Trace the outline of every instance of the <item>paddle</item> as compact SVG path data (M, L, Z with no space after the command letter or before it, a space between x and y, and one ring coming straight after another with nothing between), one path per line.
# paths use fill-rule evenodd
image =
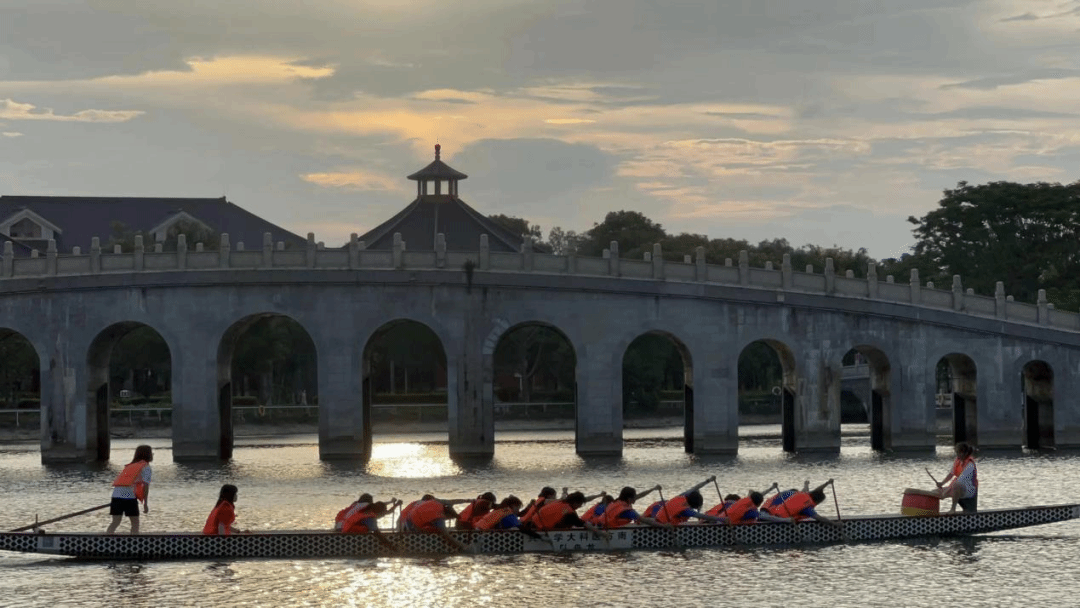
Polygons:
M667 502L664 498L660 487L658 484L657 489L659 497L662 503L662 507L667 515L669 521L669 525L673 526L670 528L672 535L672 545L678 550L682 552L683 548L678 538L678 533L674 525L672 517L668 508Z
M928 468L924 469L934 482L936 486L940 488L941 486L940 482L932 475Z
M54 518L39 522L35 521L35 523L25 526L10 530L10 532L19 532L37 528L42 525L48 524L88 513L109 507L111 503L107 503L102 505L82 510Z

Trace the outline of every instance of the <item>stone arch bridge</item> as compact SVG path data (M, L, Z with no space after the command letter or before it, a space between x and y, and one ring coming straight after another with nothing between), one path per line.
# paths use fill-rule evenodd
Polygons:
M323 459L364 457L370 452L370 426L364 401L365 344L381 328L400 319L423 323L437 335L446 351L450 453L483 456L494 453L493 350L501 335L525 323L542 323L558 329L571 343L576 359L576 449L582 455L618 455L622 448L622 358L632 340L650 331L671 337L683 353L688 388L687 449L700 454L732 454L738 450L737 367L742 348L763 340L778 352L784 369L785 450L838 451L843 356L855 348L867 363L872 387L872 446L884 450L928 450L936 444L937 363L947 361L959 433L984 449L1080 445L1080 410L1075 383L1080 365L1080 317L1041 301L1034 305L1013 302L1001 289L991 298L963 290L958 276L947 290L921 284L916 274L904 285L869 268L867 279L836 275L832 266L795 272L786 258L780 267L750 268L745 254L722 265L705 264L702 251L680 263L664 262L658 246L642 260L619 259L617 242L600 259L535 253L528 242L518 253L491 253L483 236L475 252L449 252L438 238L435 251L409 252L398 236L392 251L369 251L354 237L345 249L325 250L309 235L307 248L286 250L266 240L255 250L223 237L218 252L187 247L181 235L177 252L144 249L139 239L133 251L57 252L53 244L43 256L15 259L7 242L0 268L0 329L27 337L41 359L42 461L89 460L108 456L107 405L101 398L111 348L126 332L143 324L156 330L169 346L173 371L173 447L175 459L222 458L231 454L229 373L235 338L246 323L266 315L285 315L309 333L318 356L319 452Z

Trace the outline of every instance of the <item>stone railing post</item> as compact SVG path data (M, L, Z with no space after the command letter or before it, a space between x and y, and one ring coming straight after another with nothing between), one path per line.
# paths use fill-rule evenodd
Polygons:
M1006 310L1006 297L1003 281L997 281L995 287L995 317L1004 319L1007 315Z
M228 268L230 265L230 257L231 247L228 233L222 233L220 237L219 252L219 268Z
M436 268L444 268L446 263L446 241L444 233L437 233L435 241L436 264Z
M90 265L92 273L101 273L101 252L100 237L92 237L90 251Z
M524 271L531 272L534 266L534 258L533 241L531 236L526 236L523 240L521 248L522 258L522 266Z
M49 239L47 244L46 257L46 273L49 275L57 275L57 260L58 252L55 239Z
M825 275L825 294L833 294L835 290L835 277L836 279L835 267L833 258L829 257L825 259L824 277Z
M878 296L878 284L877 265L873 262L868 262L867 273L868 295L869 299L876 299Z
M664 279L664 261L662 253L662 246L658 243L654 243L652 253L652 278L661 280Z
M315 261L317 249L317 245L314 233L310 232L307 235L306 249L305 256L306 267L310 269L315 267Z
M479 264L479 269L485 271L490 269L490 253L489 238L487 234L481 234L480 239Z
M1037 304L1038 310L1038 323L1041 325L1047 325L1049 321L1049 308L1045 289L1039 289L1038 292Z
M395 232L393 235L392 250L392 264L394 268L399 269L403 267L404 251L405 245L400 232Z
M964 293L961 281L961 275L955 274L952 281L953 303L953 307L954 311L960 311L964 309Z
M273 248L274 246L272 234L269 232L264 232L262 240L262 266L265 268L273 268Z
M698 281L703 282L707 280L707 271L705 249L703 246L698 246L695 250L695 256L694 260L695 266L695 279Z
M612 276L620 276L619 255L619 249L618 242L614 240L610 242L609 250L610 254L609 259L609 274Z
M921 304L921 283L918 269L911 269L909 281L910 295L910 300L913 305Z
M176 256L177 268L181 270L186 269L187 253L187 248L186 235L182 234L177 235Z
M739 272L739 285L748 285L750 281L750 275L748 250L740 250L738 264Z
M782 289L787 290L791 290L793 286L793 269L790 254L786 253L782 257L781 269L782 277Z
M144 268L144 254L145 252L143 239L143 235L135 235L134 240L133 255L134 253L134 271L142 271Z
M360 245L357 233L350 233L350 240L348 246L348 267L351 269L355 269L360 267Z
M13 276L14 254L13 245L12 241L5 241L3 248L3 276L8 278Z

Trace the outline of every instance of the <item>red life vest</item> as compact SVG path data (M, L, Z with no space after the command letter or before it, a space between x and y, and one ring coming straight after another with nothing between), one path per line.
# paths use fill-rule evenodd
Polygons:
M627 502L616 500L607 506L602 516L604 528L615 528L625 526L633 521L621 517L625 511L632 510L632 506Z
M735 502L728 507L725 514L729 521L736 524L745 523L754 523L753 519L744 519L747 513L755 508L751 498L747 496Z
M707 515L719 517L720 516L726 516L736 501L723 501L706 512Z
M365 503L362 508L357 509L347 516L342 525L341 532L345 534L361 534L370 532L369 528L362 522L375 516L372 506Z
M354 513L370 505L367 503L356 501L349 506L339 511L335 518L335 529L341 530L343 522Z
M459 528L468 529L473 529L477 521L490 511L492 507L491 503L487 500L478 498L467 505L460 513L457 520Z
M133 486L135 495L138 500L145 502L147 484L141 478L141 471L148 465L148 461L139 461L127 464L113 483L113 487L120 487Z
M536 515L540 509L547 503L547 499L543 497L538 497L533 503L519 519L524 523L530 522Z
M672 499L665 502L660 508L655 518L659 523L672 523L677 525L685 522L689 520L689 516L681 515L684 510L690 509L687 498L683 495L679 495Z
M213 509L209 515L202 531L204 535L219 535L218 528L219 524L224 526L224 535L231 535L231 525L235 520L234 505L226 500L223 500Z
M815 504L809 493L803 492L797 492L783 502L780 506L773 509L773 514L779 517L787 517L805 519L805 516L801 516L800 513L807 508L813 508Z
M582 518L585 521L594 524L598 524L602 525L603 512L604 512L606 505L601 501L589 508ZM598 509L601 513L597 513Z
M574 512L570 505L560 499L547 504L540 509L534 519L534 523L539 530L554 530L566 515Z
M493 529L507 516L512 514L513 510L509 508L499 508L491 511L479 519L474 526L476 530L489 530Z
M403 526L408 519L412 511L423 501L418 500L412 502L407 505L401 510L399 515L398 524L399 528Z
M958 458L954 460L952 471L954 478L959 477L969 462L975 467L975 461L973 456L968 456L963 459ZM977 473L977 468L973 468L972 482L975 489L977 490L978 486Z
M647 507L642 514L646 517L656 518L664 503L664 501L656 501Z
M790 498L794 493L787 491L782 491L766 500L760 508L761 511L768 514L777 515L776 511L786 498Z
M406 517L406 521L409 522L414 530L426 532L435 532L439 529L433 523L440 519L444 518L445 508L443 504L437 500L424 501L414 507Z

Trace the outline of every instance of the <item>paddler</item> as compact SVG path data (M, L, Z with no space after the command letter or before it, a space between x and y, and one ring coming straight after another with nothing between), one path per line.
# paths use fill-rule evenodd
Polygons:
M523 523L531 523L537 512L545 504L550 500L555 500L556 496L556 489L545 485L541 490L537 498L532 500L525 508L520 518Z
M723 503L713 508L709 513L720 517L720 521L724 523L741 524L747 524L759 521L792 522L792 518L776 517L758 509L764 500L762 492L750 490L747 496L741 498L737 495L728 495ZM728 503L729 498L734 498L733 502Z
M334 531L342 531L344 521L348 518L352 516L357 512L371 505L373 501L372 495L368 493L362 493L359 497L357 501L355 501L347 507L338 512L335 518Z
M234 506L238 495L238 490L236 486L231 484L225 484L220 488L218 501L206 520L202 533L206 535L230 535L234 532L244 534L248 533L248 530L232 529L235 522L235 510Z
M645 510L644 515L664 523L683 523L690 517L696 517L706 519L713 517L697 512L704 502L699 490L709 483L715 482L716 476L710 476L709 478L667 501L656 501ZM676 515L689 507L697 514L690 515L685 519ZM665 520L661 518L661 514L670 511ZM671 504L671 509L665 508L665 504ZM671 521L671 517L675 517L680 521Z
M450 544L464 551L467 547L449 534L446 530L445 519L457 519L457 515L452 505L468 503L472 499L439 499L429 494L420 500L412 503L402 511L401 517L404 531L410 532L434 533L441 536Z
M964 512L976 512L978 489L977 469L974 457L974 448L966 442L959 442L954 446L956 457L948 475L940 481L936 482L938 488L937 492L941 498L951 498L952 502L949 512L954 513L958 504Z
M517 530L533 538L542 539L538 534L524 526L518 517L523 502L515 496L509 495L489 512L478 520L475 525L475 530Z
M666 525L658 523L655 519L640 515L633 509L633 504L639 496L634 488L627 486L621 490L616 500L606 507L603 516L603 528L608 529L619 528L635 522L657 527L672 527L670 524ZM657 485L644 492L640 496L659 490L661 486Z
M824 501L825 497L824 488L834 481L830 479L810 492L803 491L795 493L778 506L771 509L771 515L784 518L791 518L797 521L812 519L836 527L843 527L842 522L833 520L817 513L814 507ZM808 487L808 480L803 488Z
M485 492L472 501L461 510L455 523L455 528L463 530L469 530L474 529L476 522L490 511L498 502L494 493L490 492Z
M576 491L568 494L565 498L554 501L550 501L540 509L533 521L536 529L542 531L567 530L574 528L584 528L590 531L601 534L609 538L610 534L578 516L576 510L582 507L589 499L582 492ZM606 496L606 492L601 495Z
M379 501L368 504L350 514L342 523L341 532L345 534L359 534L372 533L380 543L389 548L397 551L398 547L387 538L378 527L378 519L401 504L400 500L393 497L389 503Z
M603 521L602 517L607 506L614 502L615 497L609 494L604 493L600 501L588 509L582 517L583 520L598 526L603 526Z
M114 481L110 505L110 513L112 520L105 534L113 534L120 524L125 514L129 519L131 527L130 534L139 534L139 502L143 502L143 512L148 514L148 492L151 479L151 468L149 463L153 461L153 452L150 445L138 445L135 451L133 459L121 472Z

